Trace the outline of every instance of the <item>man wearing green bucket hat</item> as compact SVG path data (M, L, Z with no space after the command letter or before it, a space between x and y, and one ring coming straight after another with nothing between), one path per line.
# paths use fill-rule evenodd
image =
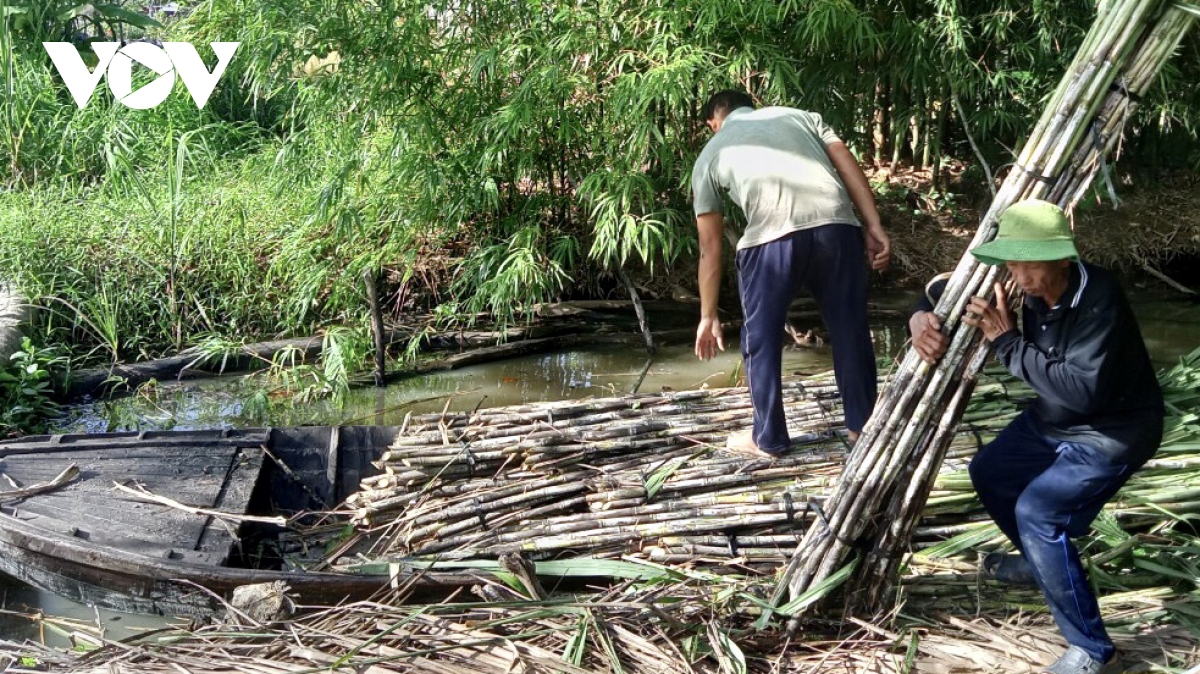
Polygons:
M1137 323L1124 294L1109 271L1079 260L1069 222L1060 207L1040 200L1028 200L1013 205L1001 215L996 238L970 251L983 264L1006 266L1023 295L1021 330L1010 311L1002 284L994 285L995 302L973 297L963 322L982 330L1000 362L1035 391L1037 399L971 460L970 474L983 506L1021 555L991 553L984 560L984 575L1004 583L1037 585L1042 590L1054 618L1070 647L1046 672L1054 674L1094 674L1115 661L1115 649L1104 628L1097 601L1070 538L1084 534L1102 507L1157 449L1161 440L1164 409L1162 394ZM929 300L909 321L915 347L923 359L933 362L945 352L946 339Z

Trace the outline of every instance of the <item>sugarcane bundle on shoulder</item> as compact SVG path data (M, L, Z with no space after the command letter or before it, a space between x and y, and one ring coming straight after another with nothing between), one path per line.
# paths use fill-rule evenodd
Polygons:
M905 356L884 393L824 507L826 518L819 527L809 527L770 602L777 606L785 591L795 599L821 588L826 595L835 575L847 583L851 611L874 613L884 609L897 572L911 547L913 530L990 350L977 330L959 328L970 297L990 294L993 282L1003 277L1003 269L980 264L972 255L963 256L937 307L950 335L950 347L936 368L924 363L915 349ZM1101 6L1096 20L982 220L971 246L979 246L995 237L999 217L1010 205L1026 199L1045 199L1069 210L1104 164L1104 155L1117 146L1123 124L1193 24L1193 17L1180 5L1164 0L1114 0Z
M984 574L1002 582L1040 586L1056 622L1071 647L1048 671L1057 674L1092 674L1114 659L1114 647L1104 628L1099 607L1071 538L1085 534L1102 507L1158 449L1163 432L1164 402L1142 335L1124 294L1108 271L1079 260L1068 219L1059 207L1036 199L1015 203L1002 214L996 239L970 250L984 264L1007 267L1015 286L1023 292L1021 329L1007 303L1005 289L997 282L994 302L973 296L963 322L980 329L1001 363L1038 393L1032 404L977 455L970 464L971 480L990 516L1021 554L992 553L984 561ZM929 303L910 318L914 347L927 362L937 362L949 344Z

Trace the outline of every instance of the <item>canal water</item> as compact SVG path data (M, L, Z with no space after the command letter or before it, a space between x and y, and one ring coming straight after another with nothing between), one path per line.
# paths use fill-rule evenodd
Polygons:
M311 424L400 424L407 413L422 413L594 396L622 395L632 390L646 362L645 351L633 346L568 350L516 358L403 380L382 389L367 387L352 391L340 405L324 400L301 404L273 405L266 415L250 401L262 385L242 375L157 385L152 395L138 395L72 406L56 422L54 431L66 433L132 430L188 429ZM31 611L74 619L105 630L109 639L164 625L165 619L97 610L42 593L0 576L4 612L0 614L0 637L42 639L62 645L62 636L28 618ZM1182 299L1176 293L1134 288L1130 295L1152 356L1159 367L1169 367L1177 358L1200 345L1200 304ZM740 357L736 340L714 360L703 364L694 357L691 342L662 345L638 391L647 392L729 386L740 377ZM917 292L891 292L874 298L873 335L879 357L895 357L906 346L903 312L917 299ZM830 348L825 346L789 346L784 357L784 374L808 375L832 369Z
M542 401L625 394L633 390L646 363L646 351L631 345L574 349L527 356L404 379L381 389L368 386L352 390L344 401L317 400L300 404L284 400L265 411L252 400L263 384L241 375L159 384L152 392L73 406L56 422L54 431L68 433L132 430L187 429L316 424L401 424L406 414L453 411ZM1200 344L1200 303L1180 299L1180 294L1134 289L1130 297L1155 364L1165 368ZM716 359L702 363L693 356L691 340L662 344L638 390L644 392L730 386L741 376L740 352L735 338ZM872 328L877 354L882 358L897 357L905 346L904 312L917 300L917 292L893 292L873 298ZM806 375L832 369L831 349L827 346L791 346L784 351L784 374ZM662 317L676 322L694 309ZM795 323L801 330L811 327Z

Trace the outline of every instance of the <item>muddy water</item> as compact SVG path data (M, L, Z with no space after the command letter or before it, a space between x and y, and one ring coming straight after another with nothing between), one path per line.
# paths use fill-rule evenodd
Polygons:
M535 355L400 381L384 389L364 388L352 392L342 406L325 401L279 405L267 416L253 413L246 403L253 389L243 377L228 377L160 386L154 396L137 396L73 407L57 422L56 432L208 428L309 424L400 424L407 413L418 413L625 393L631 391L646 362L646 352L634 347L610 347ZM1180 300L1178 295L1133 288L1131 298L1153 358L1161 368L1200 345L1200 304ZM730 385L740 376L740 355L735 341L715 360L700 364L692 354L690 343L665 344L660 349L639 389L644 392ZM51 615L67 616L105 628L109 639L165 623L162 618L100 612L9 582L0 586L7 610L19 612L39 608ZM873 299L880 310L872 322L878 355L895 356L906 346L902 320L895 312L911 305L917 294L896 292ZM833 367L829 346L795 346L785 351L784 373L805 375L825 371ZM37 638L40 631L25 617L0 614L0 637ZM48 637L63 643L53 630L41 630Z
M28 640L60 648L85 648L91 642L87 637L102 636L107 639L120 639L172 625L186 625L187 621L147 615L133 614L87 606L35 589L0 573L0 638L15 642Z
M312 424L400 424L407 413L454 411L530 402L623 394L632 392L646 363L646 351L630 346L570 350L523 357L406 379L382 389L366 387L352 391L341 405L325 400L309 402L277 401L266 414L247 403L258 385L238 376L160 385L154 393L74 406L56 423L56 432L180 429ZM1200 304L1180 300L1178 295L1134 289L1131 295L1146 341L1158 366L1165 367L1200 344ZM638 390L646 392L732 385L742 375L740 354L735 340L716 359L702 364L693 356L691 343L662 344ZM906 345L902 317L895 312L912 304L915 293L892 293L873 301L879 310L872 322L877 354L881 357L896 357ZM785 374L810 374L832 369L831 349L825 346L790 346L784 353Z
M57 423L56 432L98 432L108 430L178 429L311 424L400 424L407 413L455 411L540 401L627 394L633 390L648 359L643 349L623 346L573 350L522 357L404 380L382 389L367 387L353 390L341 407L327 400L280 406L268 416L258 415L246 402L255 387L239 376L161 386L152 397L142 396L76 406ZM736 340L713 360L703 364L694 357L691 344L668 344L660 347L638 391L645 392L731 386L741 377L741 360ZM785 352L784 367L786 373L811 374L832 368L829 347L792 347ZM902 329L877 330L876 340L880 354L891 353L904 340Z

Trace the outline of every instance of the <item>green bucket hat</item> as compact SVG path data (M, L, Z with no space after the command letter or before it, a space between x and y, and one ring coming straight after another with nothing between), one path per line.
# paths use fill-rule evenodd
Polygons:
M991 241L976 247L970 251L979 261L991 265L1001 265L1008 261L1052 261L1065 259L1078 260L1079 255L1073 241L1073 234L1068 220L1062 209L1046 201L1032 199L1019 202L1006 209L999 218L997 236Z

